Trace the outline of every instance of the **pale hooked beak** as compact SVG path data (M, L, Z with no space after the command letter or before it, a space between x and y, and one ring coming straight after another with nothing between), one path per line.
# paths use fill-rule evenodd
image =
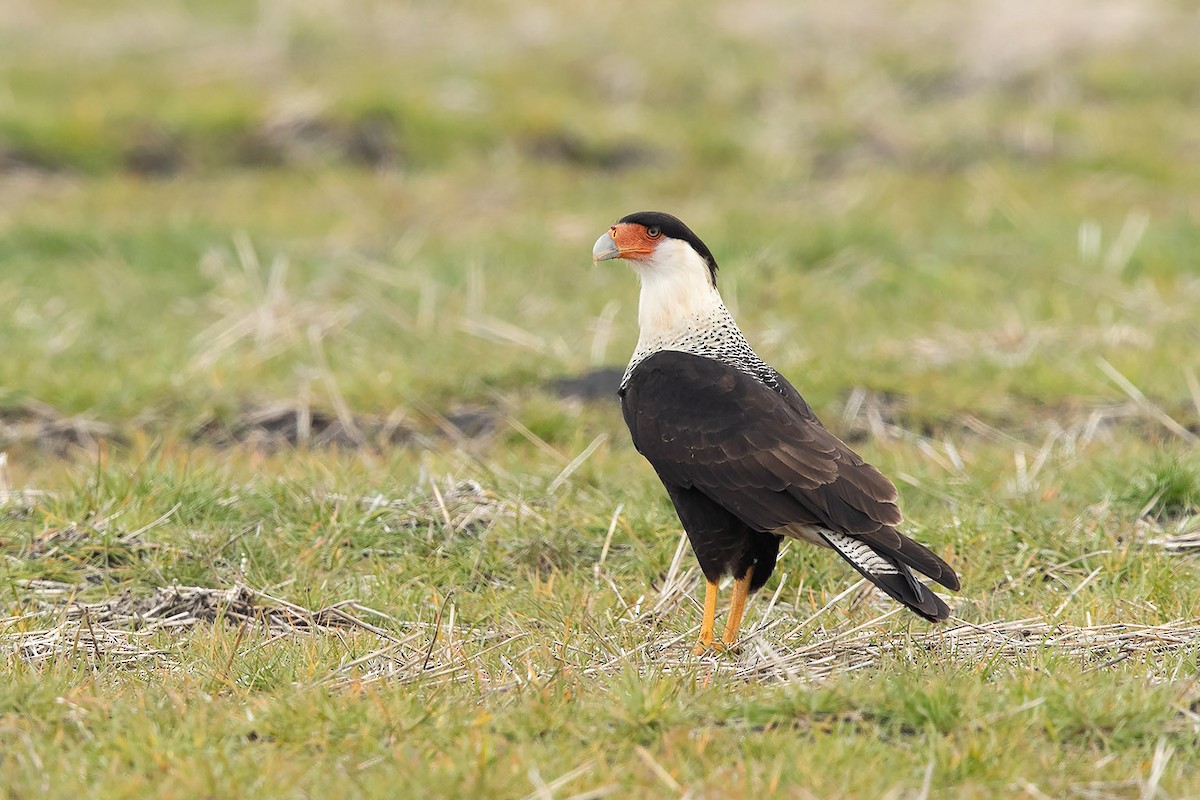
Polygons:
M592 252L593 263L616 258L620 256L619 248L613 239L610 231L600 236L595 243Z

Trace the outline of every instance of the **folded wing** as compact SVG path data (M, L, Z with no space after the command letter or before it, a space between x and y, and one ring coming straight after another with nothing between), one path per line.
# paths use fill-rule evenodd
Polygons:
M757 531L792 534L809 529L888 594L929 619L943 619L950 610L912 575L910 567L951 589L960 588L955 572L931 551L894 530L902 520L895 485L822 426L800 395L785 379L778 375L778 392L751 375L713 359L675 351L661 351L637 365L623 391L622 408L636 448L650 461L664 482L699 490Z

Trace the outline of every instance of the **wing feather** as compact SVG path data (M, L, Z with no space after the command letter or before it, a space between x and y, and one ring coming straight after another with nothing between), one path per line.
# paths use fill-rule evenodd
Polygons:
M950 588L959 588L953 569L925 547L894 530L902 520L895 485L821 425L799 393L780 375L778 392L761 381L713 359L667 350L646 358L634 370L622 393L622 409L636 448L649 460L665 483L699 490L755 529L769 533L789 526L813 526L841 537L834 549L843 555L864 546L895 568L886 573L890 587L880 586L894 596L909 566ZM919 613L932 614L938 607L910 586Z

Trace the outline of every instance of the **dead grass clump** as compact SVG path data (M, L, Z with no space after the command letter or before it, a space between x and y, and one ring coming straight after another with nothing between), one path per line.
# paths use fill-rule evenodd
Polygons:
M26 400L13 407L0 409L0 448L18 444L31 444L41 451L65 458L77 450L96 452L101 441L121 439L112 426L83 415L67 416L47 404L34 400Z
M37 664L61 658L80 658L99 667L150 669L174 668L178 665L175 652L146 645L148 632L114 629L90 620L76 620L48 628L7 634L0 644L0 651L7 650L22 661Z
M1166 552L1184 554L1200 552L1200 510L1193 508L1188 511L1178 511L1172 514L1161 515L1153 513L1156 507L1161 501L1161 497L1156 492L1149 499L1139 498L1145 501L1139 512L1136 524L1136 529L1141 538L1149 545L1161 548ZM1138 495L1124 498L1138 500Z
M24 555L34 559L63 558L73 563L83 563L102 568L121 566L138 560L145 554L158 548L159 544L145 541L138 532L131 532L110 541L98 540L97 535L101 530L100 525L87 527L71 524L63 527L53 528L33 539L31 545Z
M878 627L878 623L897 612L892 610L868 623L813 632L810 644L783 648L772 642L794 640L794 635L755 636L734 671L740 678L762 680L817 680L874 667L887 660L917 661L933 656L949 662L973 665L983 663L1005 663L1024 669L1035 659L1053 654L1072 659L1088 670L1111 668L1131 658L1162 659L1173 654L1195 651L1200 641L1200 625L1193 621L1180 621L1159 625L1114 624L1090 626L1074 626L1032 618L1020 620L998 620L977 624L963 622L906 636ZM1149 671L1164 681L1171 676L1155 673L1152 665ZM760 630L776 629L774 623Z
M218 320L195 337L196 352L189 366L193 370L208 369L232 353L244 353L261 363L293 348L308 346L315 361L324 362L322 343L327 336L342 329L361 312L357 305L347 302L337 302L314 292L308 297L296 296L288 290L289 260L277 256L268 268L264 268L249 237L241 234L234 236L235 266L223 250L212 250L202 259L201 268L216 284L214 291L206 298L206 306Z
M201 623L261 624L274 631L308 630L326 625L337 616L332 611L342 604L314 611L284 601L242 584L224 588L181 586L158 587L150 596L137 595L127 591L98 602L84 602L77 599L80 587L55 581L33 580L18 582L24 589L37 613L53 615L65 622L86 621L120 629L145 630L188 627Z
M169 586L157 589L149 598L125 593L94 604L75 600L78 587L46 580L22 582L34 610L0 618L0 653L7 652L24 661L38 663L60 658L82 659L99 667L172 669L184 662L177 651L151 646L152 637L164 633L179 633L200 624L228 624L260 629L273 638L356 629L379 639L383 646L368 657L405 650L407 662L420 663L421 649L416 642L425 634L420 625L409 635L397 635L365 621L367 616L389 619L382 613L348 600L311 610L241 584L226 588ZM152 641L162 643L161 635ZM50 624L37 625L41 619ZM354 667L360 660L345 666Z
M1161 547L1169 552L1186 553L1200 551L1200 514L1181 521L1178 527L1178 532L1170 533L1164 532L1146 539L1149 544Z
M430 480L425 488L405 499L390 499L380 495L362 497L357 500L370 510L385 509L395 510L399 517L399 526L408 530L435 528L456 533L467 533L491 527L501 519L527 518L542 524L547 524L536 510L524 502L502 498L473 480L445 481L440 488L436 480Z
M645 674L694 674L697 667L741 681L818 683L857 671L877 669L899 661L915 667L930 660L975 669L981 664L1025 670L1045 659L1070 659L1086 671L1114 668L1126 661L1138 662L1140 672L1152 681L1172 680L1174 657L1196 651L1200 638L1200 623L1180 620L1157 625L1115 624L1076 626L1033 618L970 623L961 620L909 634L882 624L903 610L895 607L862 623L848 619L832 625L824 624L828 613L840 600L863 589L861 581L809 616L775 612L781 607L773 596L757 625L748 630L737 652L694 658L690 651L697 629L658 633L675 615L695 609L689 592L698 579L694 568L680 573L677 558L658 594L619 609L617 622L642 629L637 646L615 649L597 640L591 649L577 641L528 641L536 634L526 619L513 617L493 628L457 625L455 604L447 597L433 622L401 621L349 599L312 610L241 584L225 588L163 586L147 597L127 593L93 604L75 600L78 587L47 581L20 582L28 595L21 613L0 619L0 648L31 662L67 655L120 666L174 665L178 654L149 644L152 633L179 632L200 624L231 624L282 637L356 629L379 639L379 648L340 666L325 681L347 685L382 681L403 683L431 678L472 683L488 691L500 691L540 679L563 666L559 661L539 665L533 651L570 652L576 668L586 675L616 675L633 667ZM370 617L387 621L387 629L368 622ZM483 657L499 650L499 659Z
M642 675L694 674L699 662L707 675L718 674L744 682L818 684L858 671L879 669L900 660L913 668L932 660L974 670L981 664L1025 671L1040 660L1065 658L1076 662L1086 671L1112 669L1129 660L1140 661L1142 673L1154 682L1174 679L1172 657L1196 651L1200 625L1181 621L1158 625L1115 624L1091 626L1075 626L1030 619L973 624L963 622L910 635L881 624L900 610L895 608L864 623L847 622L831 627L812 628L813 617L799 624L787 614L746 634L738 651L694 658L691 653L697 629L657 636L651 629L638 645L623 650L601 645L581 648L579 641L549 643L553 651L571 650L583 675L616 675L635 667ZM529 654L547 647L545 642L527 642L533 631L514 625L511 630L479 630L455 627L453 605L435 624L424 664L363 660L352 670L341 670L335 682L360 684L377 681L400 682L436 677L453 682L468 682L493 692L541 681L563 666L558 662L537 667ZM623 621L657 628L664 614L681 612L650 599L628 608ZM506 645L503 658L497 661L481 657Z

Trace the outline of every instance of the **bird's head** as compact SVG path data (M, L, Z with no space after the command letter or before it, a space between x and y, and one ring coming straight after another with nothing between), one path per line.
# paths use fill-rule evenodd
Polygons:
M678 218L664 212L637 212L626 216L610 227L595 243L592 253L594 262L624 258L644 280L664 277L668 274L676 278L686 278L689 274L705 280L715 289L717 264L711 252L699 237Z

